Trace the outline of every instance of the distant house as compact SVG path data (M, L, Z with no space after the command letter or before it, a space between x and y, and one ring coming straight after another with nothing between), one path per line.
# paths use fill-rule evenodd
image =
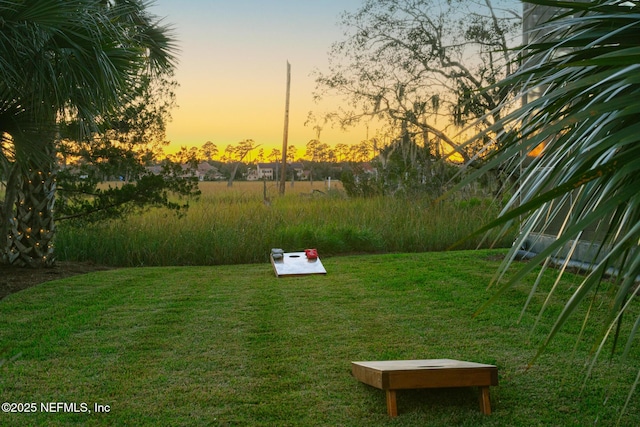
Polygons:
M281 167L281 165L275 162L271 162L269 163L257 163L257 173L258 179L262 179L271 180L275 179L277 173Z
M195 170L192 169L190 165L185 164L181 165L183 173L182 177L196 177L200 181L207 181L224 179L224 177L215 166L213 166L206 162L200 162ZM162 165L155 165L147 167L147 170L153 174L157 175L162 172Z
M295 171L295 175L297 180L308 180L309 178L310 171L309 170L305 170L302 163L300 162L295 162L290 164L287 166Z
M249 169L246 179L250 181L263 180L274 180L276 176L277 171L280 165L272 162L273 163L257 163L254 168Z
M249 169L248 174L247 172L246 179L249 181L254 181L259 180L258 173L257 169Z
M213 166L206 162L200 162L197 167L196 174L199 181L221 180L225 178L219 171L215 166Z
M268 163L257 163L256 168L250 170L247 176L247 180L274 180L279 179L280 175L279 174L282 167L281 163L275 162L270 162ZM302 163L297 162L287 164L287 169L289 170L293 169L295 172L296 179L301 180L308 179L308 173L305 173Z

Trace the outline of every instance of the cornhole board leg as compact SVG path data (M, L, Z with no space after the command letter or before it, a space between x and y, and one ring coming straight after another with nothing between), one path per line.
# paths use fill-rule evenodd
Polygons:
M390 417L396 417L398 414L397 409L396 390L386 390L386 396L387 412Z
M479 387L480 391L480 408L482 413L486 415L490 415L491 414L490 391L488 386L484 386L486 387Z

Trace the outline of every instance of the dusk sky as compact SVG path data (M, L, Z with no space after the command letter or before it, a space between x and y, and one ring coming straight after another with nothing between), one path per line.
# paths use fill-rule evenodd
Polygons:
M315 83L311 73L316 68L326 71L328 52L332 43L342 39L343 30L338 26L338 18L343 10L355 11L362 0L189 0L180 2L173 0L157 0L150 10L173 26L181 49L176 77L180 86L176 91L179 108L173 111L167 134L172 144L166 151L171 152L182 146L200 146L210 140L222 151L227 145L251 138L268 152L273 148L281 148L283 139L286 85L286 62L291 63L291 83L289 145L296 145L298 157L303 155L306 143L317 136L312 126L304 126L309 111L326 112L329 104L315 105L312 98ZM362 128L347 133L326 126L321 135L321 141L332 145L338 143L357 143L366 138L366 131Z

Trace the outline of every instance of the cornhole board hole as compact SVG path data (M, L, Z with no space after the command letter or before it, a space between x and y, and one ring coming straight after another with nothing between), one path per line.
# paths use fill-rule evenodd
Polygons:
M319 258L312 259L308 259L305 252L293 252L289 253L284 253L282 259L275 260L271 254L270 259L277 277L290 276L297 276L317 274L326 274L326 271Z
M496 366L464 361L445 359L428 359L422 360L368 361L352 362L352 373L355 378L364 383L386 391L387 414L392 417L397 416L396 390L408 389L465 387L480 387L480 411L488 416L491 412L489 386L498 386L498 371Z

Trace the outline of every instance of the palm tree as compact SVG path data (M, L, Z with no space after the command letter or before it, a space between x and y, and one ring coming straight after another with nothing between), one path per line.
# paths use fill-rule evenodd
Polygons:
M622 351L625 357L629 354L640 320L630 309L638 304L640 262L640 130L640 2L610 0L578 1L526 0L539 6L558 7L554 16L535 29L539 36L522 49L523 68L499 85L517 88L511 102L501 105L502 111L510 111L498 124L506 130L501 133L501 147L483 169L472 174L471 180L493 167L506 165L519 184L512 189L514 195L499 218L482 230L520 223L521 233L503 264L496 297L540 265L545 269L553 258L561 258L557 280L548 297L563 283L559 279L569 266L581 240L586 240L595 248L588 261L590 265L579 287L575 289L541 348L540 352L579 306L591 303L596 295L610 298L610 309L604 327L595 342L594 364L607 342L612 342L614 350L621 347L617 331L624 314L628 313L628 335ZM502 280L507 269L520 251L540 233L551 233L554 224L560 224L553 232L553 242L520 268L514 276ZM611 287L602 286L609 276L615 281ZM519 107L515 104L526 97L528 101ZM537 290L537 281L530 291L532 296ZM587 317L585 323L594 320Z
M53 248L51 243L55 230L53 215L55 188L55 158L59 122L75 118L86 130L94 129L121 105L125 104L131 88L144 76L155 75L172 68L175 49L168 29L160 25L146 10L149 3L142 0L78 1L51 0L19 1L0 0L0 138L0 166L6 176L5 199L0 211L0 234L4 240L0 246L0 261L20 265L36 266L49 265L53 262Z

